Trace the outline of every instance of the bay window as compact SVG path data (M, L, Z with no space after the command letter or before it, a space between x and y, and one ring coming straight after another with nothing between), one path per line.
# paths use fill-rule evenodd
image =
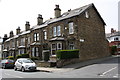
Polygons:
M74 46L74 42L69 42L69 49L71 50L75 49Z
M39 55L39 48L37 47L33 47L32 50L32 56L34 57L38 57Z

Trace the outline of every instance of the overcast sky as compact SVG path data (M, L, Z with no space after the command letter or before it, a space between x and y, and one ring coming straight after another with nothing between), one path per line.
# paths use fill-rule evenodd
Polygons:
M102 17L106 23L107 25L105 29L106 29L106 33L109 33L111 28L116 28L114 29L118 30L118 1L120 0L0 0L0 36L4 37L2 36L5 34L10 34L8 33L12 30L13 30L15 35L16 33L16 29L19 25L23 31L24 29L25 31L25 22L28 21L30 22L31 27L37 24L37 18L38 14L42 14L44 21L52 17L53 19L54 15L54 12L55 4L59 4L60 7L62 11L61 12L63 13L69 10L69 9L73 9L78 8L85 5L92 3L94 3L95 6Z

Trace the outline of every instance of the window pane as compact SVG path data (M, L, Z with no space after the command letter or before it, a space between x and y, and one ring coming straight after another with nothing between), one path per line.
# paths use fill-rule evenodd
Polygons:
M55 38L56 34L56 27L53 27L53 35Z
M55 44L52 44L52 49L55 49L56 48Z
M73 22L69 23L69 34L73 34L74 33Z
M32 55L34 58L34 48L32 48Z
M61 29L60 28L62 27L58 26L57 27L57 36L60 36L61 34Z
M34 41L36 41L36 32L34 35Z
M86 10L85 15L86 16L84 17L89 18L88 12Z
M62 48L62 43L57 43L57 50L61 50Z
M47 37L47 32L45 30L44 34L44 38L46 41Z
M37 35L37 41L39 41L39 33L35 34Z
M28 37L28 44L30 44L30 37Z
M70 50L75 49L74 47L74 43L72 42L71 42L69 44L69 49L72 49Z
M36 48L36 56L39 56L39 50L40 49Z

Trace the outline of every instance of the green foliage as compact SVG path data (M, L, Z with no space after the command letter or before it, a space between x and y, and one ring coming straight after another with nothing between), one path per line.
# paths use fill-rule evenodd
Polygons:
M77 49L73 50L59 50L56 52L58 60L59 59L66 59L79 58L79 50Z
M12 56L8 56L8 59L14 60L14 57Z
M29 54L21 54L21 57L24 58L29 58Z
M17 60L19 58L29 58L29 54L21 54L16 56Z
M21 55L16 55L17 60L19 58L21 58Z
M112 46L110 47L111 53L113 56L117 51L117 46Z
M34 61L34 60L38 60L38 58L36 57L31 57L30 59Z

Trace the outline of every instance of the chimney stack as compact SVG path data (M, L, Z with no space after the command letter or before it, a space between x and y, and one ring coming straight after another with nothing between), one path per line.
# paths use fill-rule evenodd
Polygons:
M111 29L111 34L116 32L117 31L112 28Z
M21 29L20 28L19 26L16 30L16 35L20 34Z
M14 36L13 31L10 31L10 38Z
M30 30L30 26L29 21L26 21L25 28L26 31Z
M4 34L3 41L4 42L8 39L7 34Z
M37 23L37 25L41 25L43 23L43 19L41 14L38 14Z
M55 13L55 18L57 18L61 16L61 8L60 10L59 5L54 5L57 7L54 9Z

